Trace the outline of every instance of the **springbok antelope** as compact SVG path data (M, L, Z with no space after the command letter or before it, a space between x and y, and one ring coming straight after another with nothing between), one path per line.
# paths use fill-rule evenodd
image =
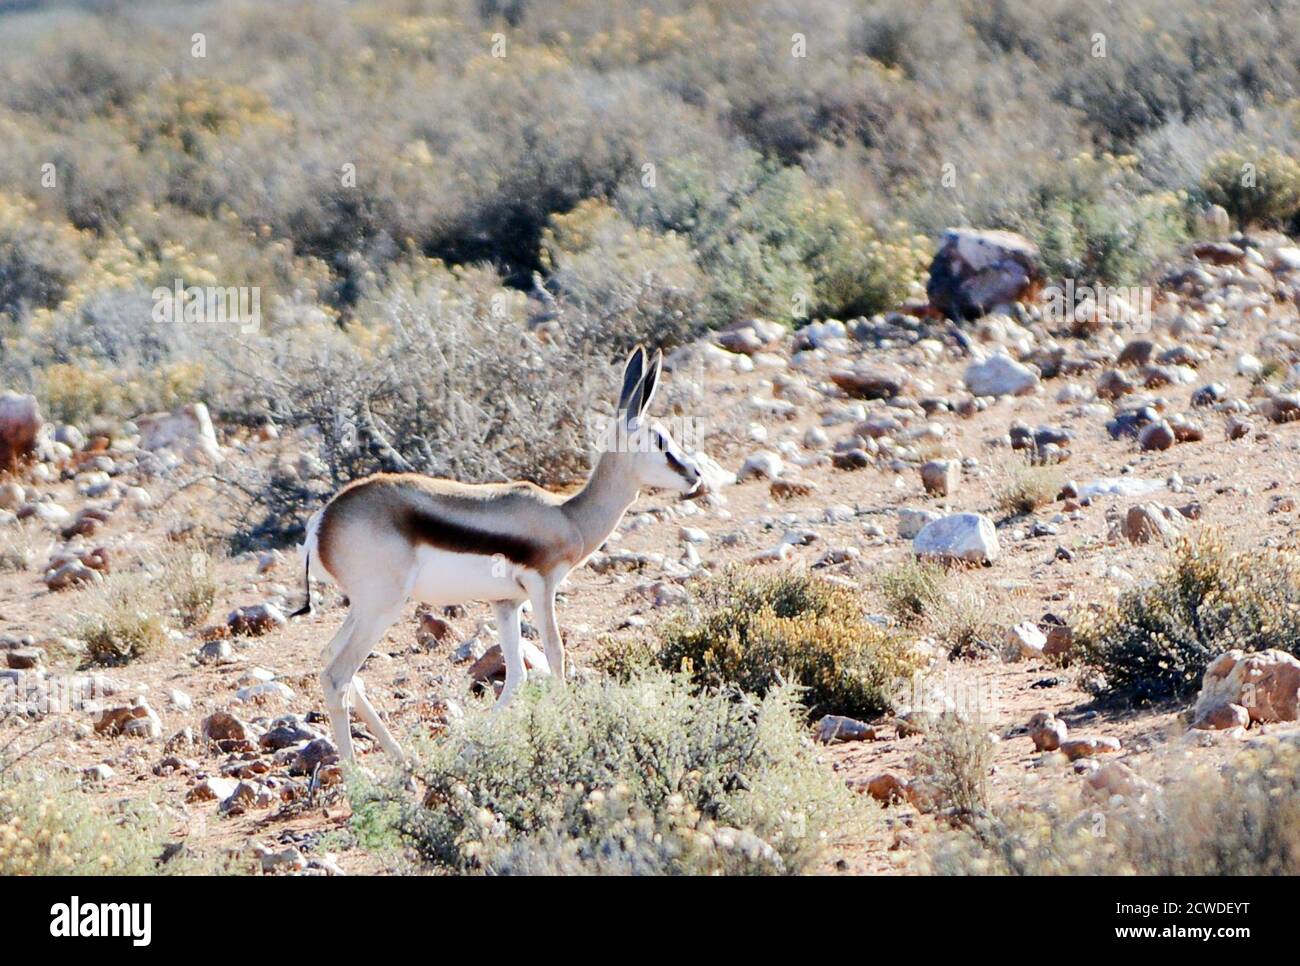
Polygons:
M496 707L504 705L527 678L520 633L520 606L529 599L541 635L549 671L561 684L565 681L564 650L555 613L556 592L564 579L604 543L642 487L667 488L688 496L701 485L697 463L681 452L664 427L643 417L658 387L663 355L658 351L647 367L645 349L637 347L625 365L615 427L584 487L566 498L525 482L472 485L415 474L377 474L349 484L309 519L304 546L307 604L297 613L309 613L311 568L324 569L350 600L348 615L323 654L327 664L320 678L340 757L353 760L348 699L386 751L400 758L401 749L368 700L357 671L411 598L437 607L482 600L492 604L506 667L506 681Z

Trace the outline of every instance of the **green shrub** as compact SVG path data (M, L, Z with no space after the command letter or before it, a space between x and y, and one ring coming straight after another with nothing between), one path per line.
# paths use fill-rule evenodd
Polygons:
M688 154L663 160L654 191L637 185L620 189L619 205L635 223L660 232L674 232L689 238L699 264L710 279L708 323L717 326L737 318L758 315L789 323L794 321L798 304L802 301L806 315L813 288L812 276L795 247L781 238L793 175L783 175L778 167L763 163L759 155L750 151L737 151L717 160Z
M1103 673L1102 694L1143 702L1189 697L1198 691L1206 666L1217 656L1234 647L1249 651L1277 648L1300 656L1300 564L1293 552L1278 550L1231 551L1214 533L1179 541L1168 564L1148 581L1123 593L1115 602L1088 616L1075 630L1075 640L1084 662Z
M1084 154L1053 165L1035 187L1030 208L1012 217L1012 225L1038 241L1049 277L1072 278L1082 283L1137 284L1157 260L1170 254L1186 239L1186 214L1180 199L1171 194L1145 194L1136 169L1136 157L1091 156Z
M505 710L490 714L485 702L474 702L446 733L415 751L413 773L425 790L423 802L412 799L400 776L377 786L352 785L357 827L382 844L390 827L425 860L445 869L499 873L636 873L640 874L797 873L813 869L828 834L835 833L851 805L845 789L813 756L806 742L793 688L774 688L764 699L697 689L684 677L644 670L621 681L605 678L568 685L525 688Z
M1223 206L1240 228L1256 225L1284 228L1300 225L1300 161L1275 149L1262 152L1229 151L1215 158L1204 175L1202 186L1207 201Z
M929 251L924 240L909 236L903 225L893 225L886 234L873 227L842 191L820 187L800 169L764 162L754 153L738 152L722 170L710 169L702 158L688 157L666 161L659 173L660 186L652 191L625 187L618 198L636 223L688 236L712 284L710 320L717 325L751 314L790 323L821 317L848 318L893 309L903 302L928 265Z
M891 691L919 665L910 638L892 629L881 628L867 620L862 600L856 592L818 577L793 572L763 573L733 569L705 585L699 593L698 612L671 619L660 631L661 643L655 658L665 668L687 672L696 682L712 687L727 686L762 695L784 682L798 685L810 714L876 715L891 709Z
M1117 804L1081 798L1073 787L1039 803L990 815L955 834L937 838L929 850L928 869L942 874L1235 876L1290 875L1300 874L1300 747L1284 741L1242 750L1225 768L1206 764L1173 775L1166 785L1136 789Z

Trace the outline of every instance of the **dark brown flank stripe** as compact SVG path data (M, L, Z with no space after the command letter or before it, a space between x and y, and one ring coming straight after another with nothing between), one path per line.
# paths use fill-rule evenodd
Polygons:
M397 523L399 531L413 542L423 543L445 551L489 556L500 555L521 566L535 567L545 554L543 548L520 536L490 533L438 517L424 510L412 508L401 511Z
M665 451L666 460L671 468L680 476L686 480L686 468L680 461L676 459L672 453Z

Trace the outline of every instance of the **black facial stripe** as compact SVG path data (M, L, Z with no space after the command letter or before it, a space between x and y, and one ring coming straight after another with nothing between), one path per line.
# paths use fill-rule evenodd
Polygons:
M682 477L685 479L688 474L686 467L669 451L665 450L665 457L670 467Z

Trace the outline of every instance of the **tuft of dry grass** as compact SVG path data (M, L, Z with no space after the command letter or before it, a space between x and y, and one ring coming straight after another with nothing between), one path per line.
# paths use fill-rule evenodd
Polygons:
M945 713L936 717L926 729L922 748L917 757L917 771L938 809L957 822L974 823L987 816L989 809L988 779L993 765L993 739L978 717L966 717L953 713Z
M166 582L166 595L179 617L182 628L193 628L203 623L213 610L220 593L220 585L216 573L221 556L194 541L184 541L169 547L162 560L163 578Z
M103 665L121 665L158 652L168 641L167 626L159 605L160 590L142 573L117 573L109 576L103 583L86 592L87 603L85 613L74 634L86 644L89 663Z
M969 587L962 587L946 596L942 604L935 613L931 622L934 634L945 647L950 659L971 659L988 657L997 653L999 624L995 609L989 605L987 595Z
M1054 501L1061 488L1061 475L1059 470L1052 466L1037 466L1026 463L1014 464L1008 472L1008 480L994 493L994 506L1006 516L1016 516L1029 514Z
M931 561L921 561L910 556L884 571L877 579L877 588L890 614L899 621L908 624L916 624L923 621L947 602L947 572L942 565Z
M0 528L0 572L22 572L30 569L36 556L35 544L37 539L34 527L25 523Z

